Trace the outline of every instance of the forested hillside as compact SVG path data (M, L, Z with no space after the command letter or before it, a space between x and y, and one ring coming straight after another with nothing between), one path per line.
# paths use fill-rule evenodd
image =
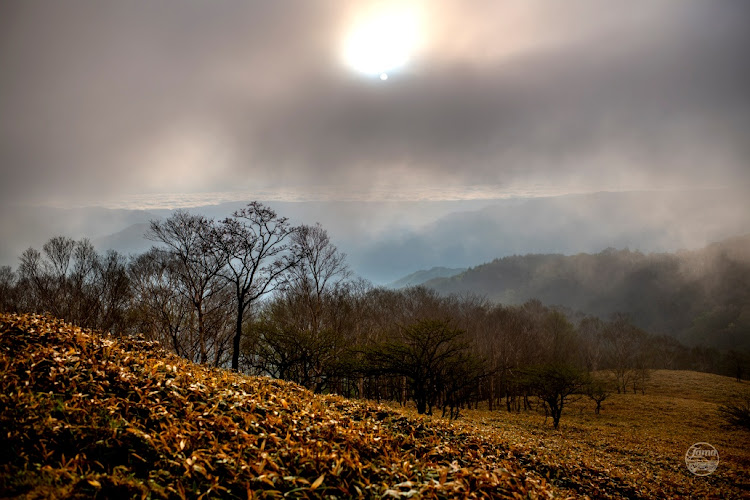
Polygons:
M637 251L608 249L596 254L560 255L556 254L511 256L472 268L457 276L428 281L426 285L442 293L475 293L505 304L520 304L531 299L606 318L617 312L627 314L636 325L650 332L668 334L688 344L711 346L719 349L750 348L750 235L713 244L701 250L646 254Z
M434 267L428 270L423 270L417 271L408 275L389 284L387 287L397 289L412 286L419 286L434 279L447 278L454 276L466 271L466 268L456 268Z

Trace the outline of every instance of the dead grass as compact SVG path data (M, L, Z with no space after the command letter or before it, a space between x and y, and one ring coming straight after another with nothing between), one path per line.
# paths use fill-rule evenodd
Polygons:
M511 413L481 410L464 410L463 425L471 426L508 444L524 466L537 472L550 471L547 475L556 485L570 488L578 494L602 498L612 497L677 498L750 498L750 431L728 427L718 413L718 406L734 395L750 394L750 384L736 382L733 378L694 372L658 370L652 373L645 394L615 394L605 401L600 416L594 413L595 403L587 398L580 398L565 409L559 431L552 430L551 421L536 412ZM709 442L718 450L720 458L719 468L709 477L697 477L688 471L684 461L686 451L695 442Z

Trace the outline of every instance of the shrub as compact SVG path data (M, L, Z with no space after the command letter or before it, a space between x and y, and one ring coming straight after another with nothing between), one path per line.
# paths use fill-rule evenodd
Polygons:
M743 399L738 398L719 407L719 411L727 422L731 425L744 428L750 430L750 396Z

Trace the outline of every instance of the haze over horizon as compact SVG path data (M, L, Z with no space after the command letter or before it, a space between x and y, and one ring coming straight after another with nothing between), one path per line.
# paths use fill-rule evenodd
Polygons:
M365 208L337 214L330 230L339 238L385 245L379 239L393 222L395 234L407 227L422 233L451 210L436 209L430 222L424 208L448 200L463 200L475 212L481 203L603 192L683 192L688 202L696 189L731 189L716 211L697 217L688 243L701 245L710 233L703 225L722 227L721 235L750 230L750 3L733 0L638 0L617 5L585 0L555 4L538 0L477 1L437 0L338 2L317 1L183 2L179 1L104 3L87 0L53 3L33 1L3 1L0 13L0 219L0 254L15 252L8 242L39 244L22 212L33 206L64 208L95 206L124 209L164 209L243 201L359 202L396 204L415 213L366 213ZM678 213L630 204L627 228L690 226ZM571 221L607 224L592 207L580 206L565 225L575 234ZM429 253L434 260L454 252L476 255L453 242ZM681 206L682 213L701 214L705 200ZM509 239L526 225L522 220L507 224ZM554 229L543 224L535 229L549 232L549 246L555 247ZM613 245L637 233L610 234ZM558 250L570 248L568 241L558 240ZM479 222L463 224L482 232ZM656 233L650 247L660 248ZM587 249L583 232L579 250Z

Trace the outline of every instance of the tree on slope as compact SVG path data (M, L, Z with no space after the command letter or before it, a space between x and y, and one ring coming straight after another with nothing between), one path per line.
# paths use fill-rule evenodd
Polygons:
M368 353L375 370L386 375L401 375L408 379L419 414L430 413L441 390L442 377L451 363L468 351L469 343L465 340L463 331L453 327L446 321L428 319L418 321L401 329L396 337L376 346Z
M212 304L211 298L220 293L226 282L220 279L220 274L226 264L226 256L216 248L216 227L214 221L199 215L194 215L180 209L164 221L151 221L146 238L165 244L167 251L174 260L172 270L178 277L179 290L192 305L197 317L197 330L199 357L199 363L207 363L209 356L209 334L207 320L210 312L209 308Z
M284 276L296 263L296 258L289 251L288 240L295 230L289 223L287 218L278 216L275 211L259 202L251 202L244 208L235 212L233 216L222 221L215 243L226 264L219 274L233 289L236 303L235 330L232 345L232 355L231 366L233 370L238 370L245 315L253 303L282 284Z
M563 409L573 395L581 393L586 387L588 383L588 373L568 364L549 364L534 367L527 369L525 375L525 381L529 389L543 401L552 416L554 429L558 428Z

